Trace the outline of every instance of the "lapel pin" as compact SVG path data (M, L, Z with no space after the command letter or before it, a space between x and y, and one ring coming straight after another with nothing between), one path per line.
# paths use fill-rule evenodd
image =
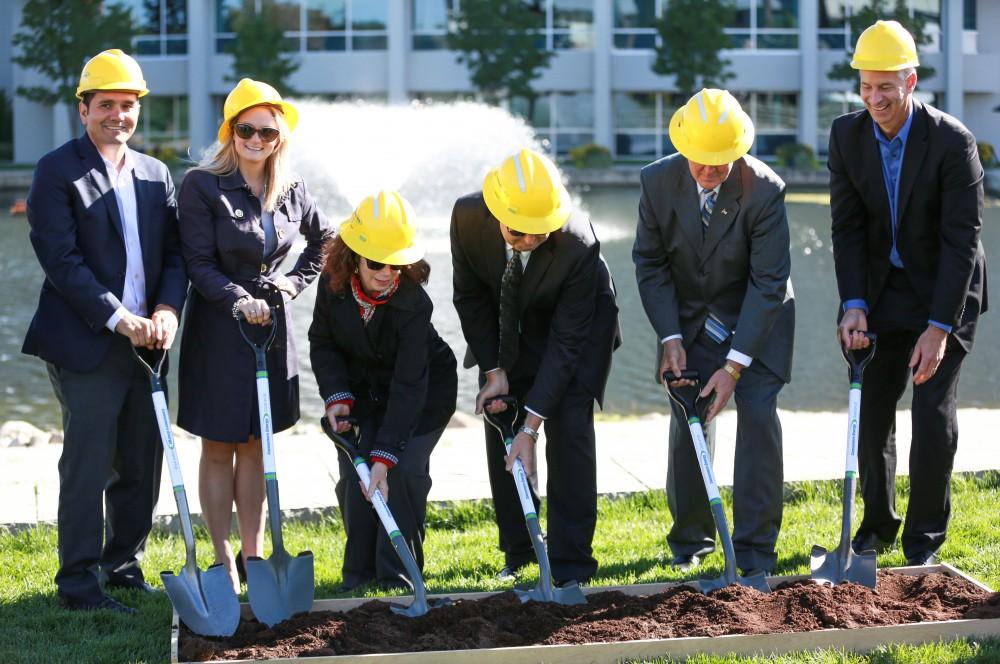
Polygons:
M242 219L244 215L243 211L240 209L236 209L234 213L234 216L239 219Z
M721 214L725 216L726 214L727 216L727 209L723 208L721 211Z

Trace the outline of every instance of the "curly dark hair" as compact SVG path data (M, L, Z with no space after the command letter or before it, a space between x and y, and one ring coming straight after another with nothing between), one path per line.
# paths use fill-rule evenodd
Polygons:
M347 246L338 234L328 241L324 247L324 264L322 273L327 282L327 286L332 293L342 295L346 292L352 274L357 272L360 259L359 255ZM402 277L416 284L424 284L428 283L431 267L425 260L422 259L412 264L403 266L401 270Z

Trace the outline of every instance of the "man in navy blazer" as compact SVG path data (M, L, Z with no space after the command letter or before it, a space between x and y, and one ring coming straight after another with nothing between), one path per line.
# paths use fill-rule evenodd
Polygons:
M42 157L36 168L27 203L31 242L45 274L36 311L21 350L44 360L63 415L64 443L59 465L60 481L58 524L60 566L55 578L61 605L72 610L105 609L128 614L136 612L105 594L105 586L150 591L139 567L158 495L162 453L147 377L133 356L132 346L166 350L172 345L186 293L187 280L180 251L174 185L164 163L128 149L127 142L134 132L140 111L139 98L148 92L137 62L117 49L101 53L85 65L77 93L84 134Z

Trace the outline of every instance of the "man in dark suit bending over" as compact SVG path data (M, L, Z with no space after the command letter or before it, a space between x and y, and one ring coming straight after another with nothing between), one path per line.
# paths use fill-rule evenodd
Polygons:
M985 258L980 236L983 201L983 173L974 136L956 119L914 99L918 61L913 37L896 21L879 21L860 35L851 65L860 71L860 92L865 109L835 119L831 130L828 162L831 178L832 235L836 273L842 309L838 329L839 340L846 348L867 348L866 330L877 333L877 351L865 372L860 421L859 466L865 515L852 543L856 551L891 548L901 523L895 509L895 409L911 374L914 383L912 407L913 435L910 457L911 493L901 539L908 565L931 564L944 541L950 514L950 476L957 444L956 394L961 362L971 349L978 318L987 306Z
M598 569L591 547L596 521L596 468L593 411L595 399L601 403L614 349L620 344L614 288L589 219L575 209L554 165L545 157L526 148L488 174L481 192L460 198L454 206L451 225L455 304L468 346L465 367L479 365L481 389L475 400L478 414L490 398L507 394L516 396L522 407L510 456L505 460L503 444L493 429L486 425L486 447L490 480L505 565L499 576L512 578L521 567L535 559L510 469L516 456L522 460L530 477L533 473L535 444L544 422L548 473L548 548L555 582L588 581Z
M129 346L168 349L172 343L188 285L180 251L173 183L165 164L126 147L139 119L140 98L148 92L138 63L122 51L114 49L97 54L84 67L77 92L80 118L86 132L44 156L37 165L28 199L29 237L45 275L37 308L21 350L44 360L63 413L64 443L59 465L58 543L60 566L55 578L61 605L72 610L102 609L129 614L135 611L105 594L105 587L116 587L144 592L152 591L139 567L158 495L162 454L148 381Z

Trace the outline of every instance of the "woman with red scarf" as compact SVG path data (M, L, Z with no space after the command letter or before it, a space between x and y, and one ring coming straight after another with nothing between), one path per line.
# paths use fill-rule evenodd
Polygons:
M381 490L419 566L423 567L422 545L427 498L430 488L429 457L455 409L457 388L456 359L431 323L432 303L422 286L431 273L422 248L415 240L414 214L408 202L396 192L384 191L364 199L328 246L309 335L311 361L329 421L336 431L346 432L350 425L343 419L350 415L359 422L362 454L367 455L372 477L367 496L356 481L353 466L342 456L336 493L347 535L343 567L343 592L374 582L384 588L405 587L405 571L369 502L376 488Z

